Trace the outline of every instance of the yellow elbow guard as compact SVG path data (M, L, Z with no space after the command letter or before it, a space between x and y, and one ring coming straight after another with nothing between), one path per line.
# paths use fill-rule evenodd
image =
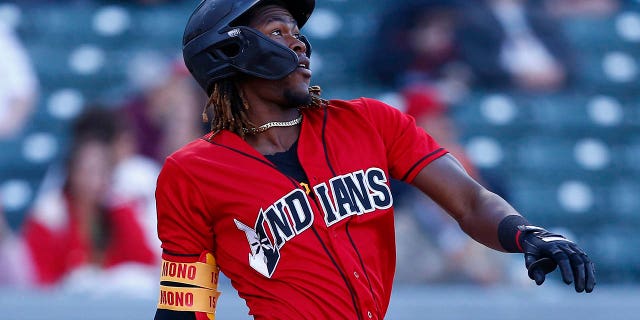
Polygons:
M217 290L219 270L213 256L210 252L204 252L200 257L199 261L190 263L173 261L162 259L160 280L161 282L158 309L164 309L178 311L189 311L206 313L209 319L214 320L217 301L220 294Z

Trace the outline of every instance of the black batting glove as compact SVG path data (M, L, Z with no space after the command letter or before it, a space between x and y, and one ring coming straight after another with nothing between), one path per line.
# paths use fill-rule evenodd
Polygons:
M519 236L519 244L525 256L525 264L528 270L529 277L539 285L543 284L546 274L554 271L559 265L563 281L567 284L574 283L576 292L592 292L595 285L595 272L594 265L586 254L573 242L560 235L552 233L542 228L534 226L526 226L522 225L517 227L521 233Z

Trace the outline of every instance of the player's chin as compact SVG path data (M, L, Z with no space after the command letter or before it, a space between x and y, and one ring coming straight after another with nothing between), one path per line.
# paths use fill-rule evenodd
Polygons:
M310 85L310 78L302 78L302 79L295 76L290 78L289 86L288 87L292 89L294 91L304 93L308 93L308 92Z
M284 97L286 101L285 105L289 108L297 108L301 106L309 104L311 101L311 97L308 91L308 86L302 87L297 87L290 90L284 90Z

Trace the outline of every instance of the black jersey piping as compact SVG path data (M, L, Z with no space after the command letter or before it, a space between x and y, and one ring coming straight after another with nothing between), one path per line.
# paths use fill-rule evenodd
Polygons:
M325 139L325 135L328 116L328 109L326 106L324 109L323 123L322 125L321 138L325 156L325 160L333 176L336 176L336 173L330 161L327 146Z
M264 164L274 169L282 174L293 183L294 187L298 188L300 187L297 181L293 178L288 175L285 174L281 171L276 166L269 162L239 150L235 148L224 145L211 141L204 140L214 145L219 146L238 153L247 157L251 158Z
M269 163L269 162L247 153L239 150L235 148L221 144L211 141L204 140L206 141L217 146L219 146L232 151L236 152L240 154L258 161L270 167L277 169L273 164Z
M340 268L335 260L331 254L315 228L315 226L310 227L313 231L316 237L322 246L324 250L334 265L336 269L340 274L348 289L351 295L353 305L359 320L362 319L359 308L356 301L357 295L355 291L351 286L348 281L346 276Z
M337 175L330 160L326 141L325 137L326 129L328 118L328 108L324 107L324 112L321 137L321 138L324 151L325 155L325 160L333 176ZM352 298L357 296L355 292L348 283L346 277L335 261L332 259L334 258L330 256L334 264L347 284L351 292L352 289ZM348 236L362 264L362 261L359 253L352 240L349 234ZM354 307L356 307L356 311L359 319L361 318L360 313L355 301L354 302ZM318 235L316 235L321 242L322 242ZM371 286L369 282L370 289L371 291ZM329 254L328 250L326 254ZM348 222L347 225L348 228ZM368 275L367 278L368 281Z
M444 148L440 148L434 151L433 151L422 158L415 163L401 179L401 181L405 181L415 168L421 163L425 161L429 158L438 153L444 150Z
M349 229L349 227L350 221L346 223L345 228L346 233L349 240L357 255L362 269L364 273L364 275L368 283L369 289L372 297L376 306L377 311L380 315L380 311L381 312L379 303L374 293L370 279L368 275L367 268L366 268L362 258L356 245L350 234Z

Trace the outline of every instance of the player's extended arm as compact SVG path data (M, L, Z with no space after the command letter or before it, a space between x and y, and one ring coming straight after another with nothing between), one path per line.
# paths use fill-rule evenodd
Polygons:
M457 160L448 154L434 161L421 170L412 183L435 201L454 218L465 232L477 241L497 250L508 252L523 252L525 257L525 265L528 269L529 277L539 285L544 282L545 274L552 272L559 264L563 280L568 284L574 282L576 291L592 292L595 282L594 267L587 255L574 243L559 235L551 233L539 227L531 226L515 209L499 196L487 190L468 175Z
M412 183L436 202L452 216L466 233L479 242L496 250L507 251L500 243L498 236L498 225L505 217L520 214L502 198L486 189L469 176L460 164L451 154L447 154L434 161L421 170Z

